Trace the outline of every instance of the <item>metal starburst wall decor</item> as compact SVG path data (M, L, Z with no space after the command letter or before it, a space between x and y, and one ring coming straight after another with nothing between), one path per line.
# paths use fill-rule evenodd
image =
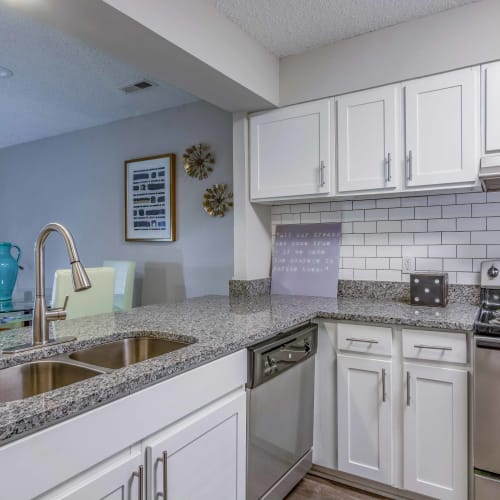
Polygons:
M197 178L200 180L207 178L208 176L213 170L212 166L215 162L215 158L208 145L204 144L198 144L187 148L183 156L185 172L191 177Z
M228 210L233 206L233 193L228 188L227 184L214 184L213 186L205 191L203 199L203 208L210 216L217 217L215 216L223 217Z

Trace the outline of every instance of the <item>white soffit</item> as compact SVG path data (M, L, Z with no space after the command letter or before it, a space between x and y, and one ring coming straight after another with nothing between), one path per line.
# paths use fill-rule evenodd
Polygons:
M301 53L307 50L411 20L468 4L479 0L208 0L220 11L274 54L280 57Z
M10 5L0 2L0 65L13 71L13 77L0 80L0 148L99 125L114 121L192 102L198 99L189 94L150 76L52 28ZM119 89L145 79L154 81L157 85L142 91L126 94Z

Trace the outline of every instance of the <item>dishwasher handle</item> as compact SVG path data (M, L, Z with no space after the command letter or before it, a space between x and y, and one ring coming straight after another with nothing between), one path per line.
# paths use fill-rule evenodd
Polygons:
M309 355L311 348L307 342L305 345L300 347L294 346L284 346L278 350L273 353L272 358L276 360L276 362L291 363L298 363Z

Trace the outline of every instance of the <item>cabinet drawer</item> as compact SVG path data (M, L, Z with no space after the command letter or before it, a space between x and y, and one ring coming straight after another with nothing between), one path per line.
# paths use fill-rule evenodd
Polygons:
M418 330L411 330L403 329L402 333L403 337L403 357L408 358L455 363L467 364L467 342L465 334Z
M375 327L367 325L343 324L338 324L338 346L339 350L357 352L371 354L388 355L392 355L392 329L388 327Z

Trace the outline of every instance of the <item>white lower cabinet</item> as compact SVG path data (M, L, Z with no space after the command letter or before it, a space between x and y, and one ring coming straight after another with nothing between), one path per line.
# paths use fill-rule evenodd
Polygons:
M228 401L224 401L183 420L144 441L146 460L146 483L147 499L167 498L171 500L199 499L244 500L245 492L246 422L245 415L246 395L242 393Z
M403 366L407 385L405 397L403 446L404 450L404 489L445 500L459 500L467 498L468 453L467 424L467 372L463 369L444 368L404 362Z
M220 500L245 500L246 454L246 392L239 390L180 420L65 483L37 498L47 500L156 500L160 498L171 500L215 499Z
M339 354L337 359L338 395L338 468L342 471L358 475L387 484L392 484L392 408L391 381L391 361L351 356Z
M337 341L337 449L338 465L329 468L354 475L399 489L443 500L466 500L468 493L468 381L467 353L469 342L466 335L454 332L375 327L370 325L345 324L339 323L336 327ZM317 403L318 420L324 422L329 410L322 407L319 395ZM378 354L361 354L359 344L366 350L377 349ZM330 373L325 369L319 377L325 377Z
M247 377L247 351L241 350L119 399L0 447L0 477L9 479L2 482L0 498L20 500L36 499L51 500L159 500L164 492L164 480L169 500L223 499L244 500L246 483L246 393L244 387ZM164 452L167 456L165 469L163 465Z
M142 500L144 496L144 474L143 457L140 447L135 447L112 459L83 474L76 480L71 481L55 490L36 498L46 500Z

